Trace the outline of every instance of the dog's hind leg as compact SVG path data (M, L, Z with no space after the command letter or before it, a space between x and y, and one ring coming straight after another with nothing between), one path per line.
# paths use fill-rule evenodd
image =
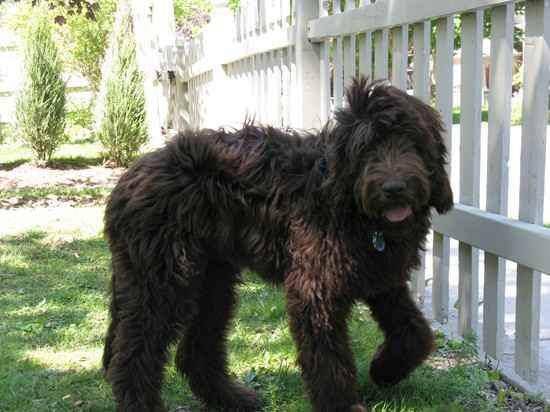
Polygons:
M105 339L104 348L102 359L103 372L106 374L110 364L112 358L113 352L112 344L114 340L116 327L117 327L116 310L114 306L114 302L111 302L110 312L111 318Z
M112 307L114 311L106 342L104 362L107 366L106 377L112 386L115 399L117 412L165 412L160 395L163 376L163 367L167 359L167 347L174 338L177 332L175 321L175 302L184 298L174 282L160 282L158 278L151 274L149 278L143 270L140 277L131 261L126 250L112 247L113 257L113 300ZM160 260L151 266L160 273L166 268Z
M258 397L254 391L235 381L229 376L227 356L227 335L231 319L235 309L237 300L235 289L239 278L238 269L229 264L220 262L210 263L204 276L200 293L198 313L187 330L177 349L176 360L176 365L181 374L187 377L192 392L208 406L213 407L226 411L233 411L246 412L259 410L260 404Z
M425 360L434 349L434 340L432 331L427 321L412 299L408 287L404 286L373 297L366 299L374 318L378 323L384 334L385 342L380 346L371 363L370 374L373 381L377 384L382 386L395 384L405 378L418 366Z

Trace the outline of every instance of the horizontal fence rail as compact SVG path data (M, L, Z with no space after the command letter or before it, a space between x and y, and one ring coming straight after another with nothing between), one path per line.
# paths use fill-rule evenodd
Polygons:
M341 14L336 14L314 20L309 23L308 37L313 41L319 41L324 38L363 32L367 30L379 30L422 21L478 10L483 8L514 2L510 0L460 0L444 1L416 0L378 0L377 2L363 7L347 11Z
M459 335L477 335L482 353L501 366L504 374L525 389L541 391L550 399L550 374L540 368L540 319L543 275L550 272L550 231L543 226L544 184L550 76L550 2L546 0L525 0L525 16L516 15L517 0L406 0L350 1L326 0L243 0L234 14L217 4L209 27L195 39L169 41L159 48L163 69L172 72L171 84L164 75L160 81L174 115L170 124L176 127L217 127L224 124L239 125L246 118L283 127L317 128L332 118L335 109L344 106L344 89L357 74L389 79L392 84L433 105L440 112L446 128L444 139L450 153L447 170L452 180L457 206L445 216L433 215L433 233L420 270L412 274L411 287L413 295L435 321L452 326ZM524 81L515 100L522 102L521 136L511 139L512 88L521 69ZM509 262L516 264L517 290L515 313L504 313ZM526 33L520 52L514 46L514 30ZM519 207L519 219L512 218L512 198ZM461 47L457 50L455 29L460 22ZM460 108L460 121L453 126L453 109ZM512 156L521 164L512 177ZM482 106L488 109L487 125L482 122ZM455 242L459 256L453 256Z
M192 78L211 70L215 67L228 64L246 58L293 46L295 43L295 32L292 28L287 28L265 34L251 39L247 38L229 48L220 49L218 54L209 55L193 63L187 64L185 60L187 53L184 47L175 47L176 60L174 67L182 81L188 81Z
M445 216L433 215L432 222L434 230L467 244L513 261L544 273L550 273L550 230L538 225L511 219L501 215L482 211L478 208L460 204L456 204L454 209Z

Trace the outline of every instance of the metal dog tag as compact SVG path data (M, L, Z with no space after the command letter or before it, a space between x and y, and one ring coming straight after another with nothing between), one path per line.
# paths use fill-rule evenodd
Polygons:
M375 231L373 234L372 238L372 242L373 246L377 251L381 252L385 250L385 246L386 246L384 237L382 232Z

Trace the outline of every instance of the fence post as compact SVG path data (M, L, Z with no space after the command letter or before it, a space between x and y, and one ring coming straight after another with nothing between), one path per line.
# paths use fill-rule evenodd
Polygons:
M163 138L160 127L167 127L168 112L169 86L168 74L165 68L165 58L167 49L175 46L175 25L172 0L168 0L153 3L148 1L134 0L131 2L134 27L134 34L136 39L138 64L144 75L144 87L147 122L151 145L156 146L163 144Z
M297 92L297 122L294 126L306 129L319 127L321 122L320 107L319 103L321 98L320 93L321 86L319 64L320 66L320 47L318 43L313 43L308 40L307 29L308 21L319 17L319 0L304 0L296 2L296 46L295 44L297 80L296 80Z
M205 32L205 47L210 55L207 57L223 55L231 46L232 37L233 17L229 8L227 0L216 0L212 1L213 7L209 25ZM212 94L208 99L209 109L206 111L214 115L207 117L205 126L215 128L231 123L231 111L226 108L231 104L228 97L230 95L228 75L225 66L216 64L212 70Z
M550 79L548 68L550 64L550 3L546 0L528 0L526 4L526 19L524 53L524 90L522 112L523 123L522 128L520 188L520 201L519 216L520 220L540 225L543 220L545 161L547 128L548 90ZM539 363L540 316L541 294L541 273L518 264L517 281L517 301L522 304L516 304L515 369L518 374L529 382L536 382L538 378Z
M173 120L174 110L173 105L174 101L175 83L175 76L170 75L169 71L174 72L174 61L173 61L175 46L175 25L174 6L172 0L158 1L153 3L153 8L152 23L156 30L155 40L160 61L160 71L157 76L159 84L157 89L159 118L161 127L166 131L170 128L174 127ZM158 144L163 144L162 139Z

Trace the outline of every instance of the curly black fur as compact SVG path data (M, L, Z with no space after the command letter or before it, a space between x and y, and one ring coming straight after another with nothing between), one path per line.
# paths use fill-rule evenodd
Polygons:
M445 167L446 150L441 136L443 129L438 113L419 100L381 82L368 84L364 78L356 79L347 93L348 106L336 112L336 121L315 135L248 124L236 131L212 130L189 131L179 134L163 148L142 157L121 178L109 199L105 217L105 229L113 256L111 316L103 360L105 373L112 385L118 412L163 411L160 391L168 344L178 341L176 366L187 379L193 392L208 405L234 411L251 411L261 408L255 392L232 380L227 367L226 336L236 302L235 290L242 268L248 267L269 281L284 286L291 331L298 348L298 357L306 387L315 411L363 411L356 385L356 371L345 322L355 301L365 301L386 337L373 361L370 374L376 384L393 384L408 376L434 349L431 328L410 297L407 282L411 270L417 266L430 224L430 207L443 214L453 206L452 195Z

